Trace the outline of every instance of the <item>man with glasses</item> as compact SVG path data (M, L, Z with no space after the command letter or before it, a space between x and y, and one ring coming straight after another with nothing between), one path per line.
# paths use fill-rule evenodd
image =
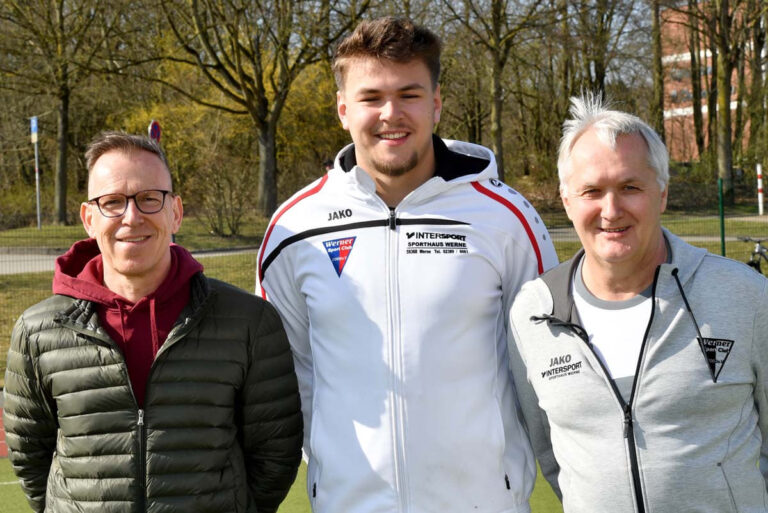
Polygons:
M154 140L111 131L94 140L85 155L89 172L88 200L81 205L81 219L90 238L76 243L57 262L53 285L54 296L26 310L13 329L6 376L4 420L11 461L33 511L188 512L276 511L293 481L300 459L302 424L296 379L288 342L277 313L268 303L243 291L203 275L203 267L183 248L170 242L182 223L182 199L172 192L171 175L164 153Z

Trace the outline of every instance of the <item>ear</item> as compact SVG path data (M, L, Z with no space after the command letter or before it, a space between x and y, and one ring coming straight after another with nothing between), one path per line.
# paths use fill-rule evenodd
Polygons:
M183 205L181 197L178 195L174 195L172 198L172 213L173 217L172 228L172 233L176 234L180 228L182 223L183 213Z
M666 210L668 194L669 187L668 183L661 194L661 198L660 213L662 213Z
M440 92L440 87L438 83L433 94L434 94L434 114L433 121L435 124L439 123L442 107L442 102Z
M93 225L93 205L86 202L82 202L80 210L80 217L84 228L90 238L95 238L95 231Z
M346 115L346 107L347 109L346 100L344 94L340 89L337 93L337 113L342 125L343 129L349 130Z

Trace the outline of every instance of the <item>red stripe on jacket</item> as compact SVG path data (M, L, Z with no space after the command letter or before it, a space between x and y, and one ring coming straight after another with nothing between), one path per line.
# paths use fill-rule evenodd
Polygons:
M521 223L527 234L536 255L539 275L543 273L543 263L541 253L536 238L530 225L526 217L516 206L506 199L501 196L482 186L477 182L471 182L472 186L479 192L500 203L514 213Z
M297 197L289 203L273 217L273 219L269 225L262 243L262 250L259 257L258 268L259 283L263 282L262 264L267 244L274 228L277 222L281 217L285 213L299 202L304 199L319 192L325 184L328 179L328 174L325 174L316 186ZM261 294L264 299L266 299L266 293L262 285L261 288L262 290Z

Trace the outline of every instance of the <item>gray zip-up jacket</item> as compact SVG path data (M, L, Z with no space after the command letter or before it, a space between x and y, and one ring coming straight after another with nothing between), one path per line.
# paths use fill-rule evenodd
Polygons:
M658 266L652 288L653 309L646 329L630 399L626 403L588 342L573 304L571 280L581 254L522 287L511 310L510 349L511 365L523 413L542 472L563 501L565 513L652 513L727 512L751 513L768 511L766 483L768 476L768 398L765 393L768 376L768 280L742 264L689 245L665 230L672 252L672 263Z

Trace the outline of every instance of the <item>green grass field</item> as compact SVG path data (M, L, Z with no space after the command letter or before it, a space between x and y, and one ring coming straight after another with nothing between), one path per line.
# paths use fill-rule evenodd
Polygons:
M32 511L27 504L20 487L15 483L16 479L12 471L9 461L5 459L0 459L0 512L5 513L28 513ZM298 476L285 500L279 509L279 513L311 513L305 487L306 467L303 463L299 470ZM562 509L558 500L547 483L539 474L531 499L532 513L561 513Z
M4 313L0 318L0 384L1 388L12 323L24 309L50 295L51 272L10 275L0 275L0 312ZM251 253L200 258L208 274L249 291L253 290L255 280L256 254ZM13 245L21 247L43 247L55 241L56 247L67 247L74 241L84 237L82 227L44 227L42 233L32 228L0 233L0 245L11 245L6 241L13 240ZM200 221L187 219L177 242L189 248L202 249L257 245L264 228L263 222L240 238L209 237ZM679 235L719 237L718 218L708 215L664 214L663 224ZM0 510L4 513L30 512L18 486L7 459L0 459ZM285 502L280 509L280 513L309 513L309 507L304 485L306 468L302 465L298 478ZM562 511L558 501L545 481L539 477L531 501L533 513L557 513ZM749 221L737 218L726 220L726 236L746 235L768 238L768 224L764 221ZM750 245L738 242L728 242L726 246L728 257L743 261L749 255ZM579 242L558 240L554 238L554 243L561 261L568 258L580 248ZM541 216L550 228L569 226L567 218L560 213ZM694 243L714 253L720 253L720 244L717 239Z
M221 249L237 247L255 247L259 245L269 220L259 217L251 220L243 225L242 233L235 237L224 237L211 234L203 221L192 216L185 216L181 228L176 236L176 242L193 251L211 249ZM43 225L39 231L36 227L29 227L0 231L0 247L39 248L53 248L64 249L68 248L76 241L86 238L87 234L80 223L71 226L51 225Z

